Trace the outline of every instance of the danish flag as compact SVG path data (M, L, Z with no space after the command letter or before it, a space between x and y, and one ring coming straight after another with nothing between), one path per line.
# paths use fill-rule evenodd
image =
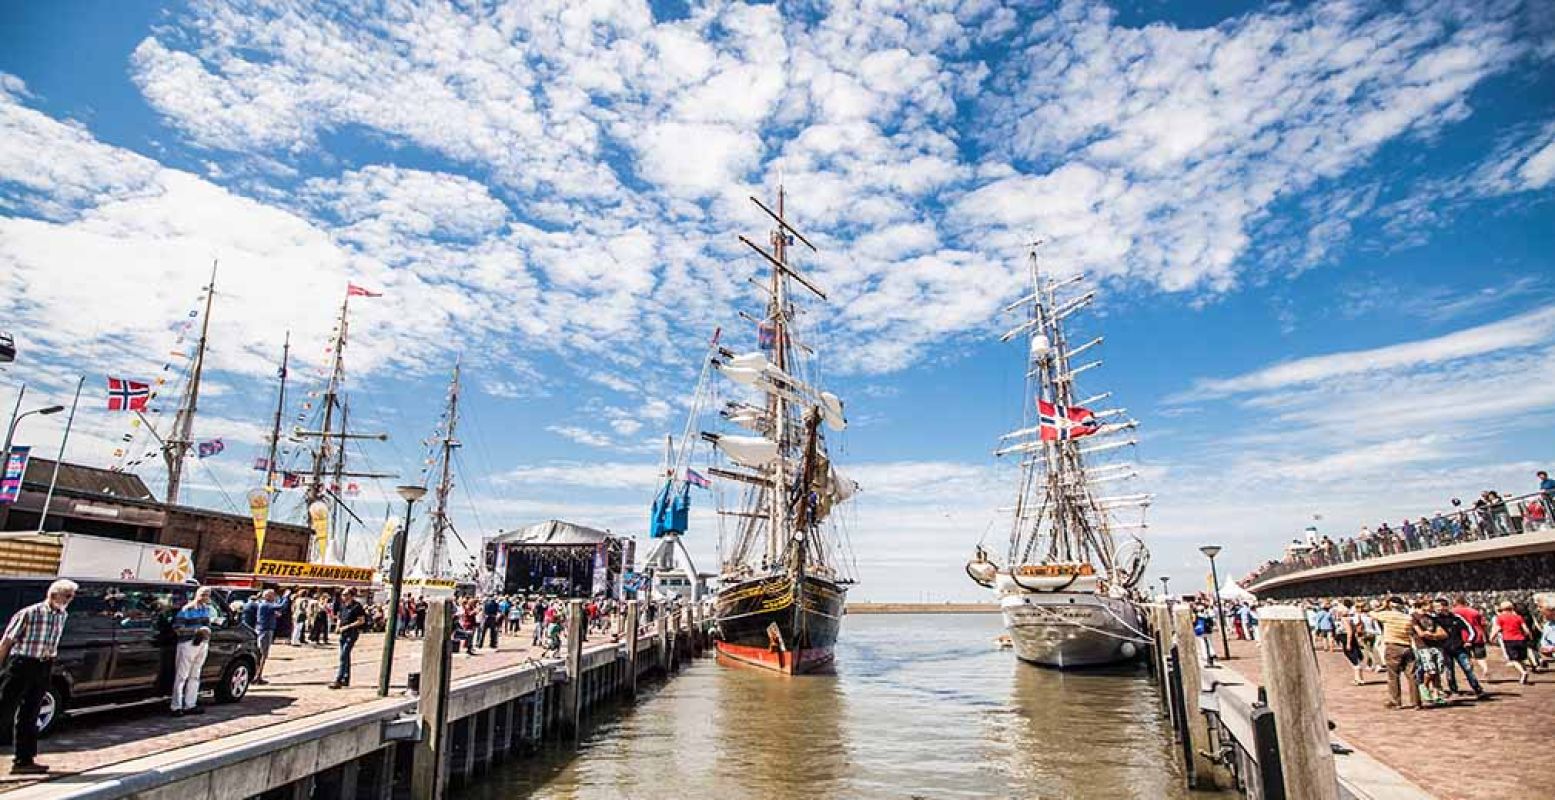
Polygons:
M1039 414L1040 439L1044 441L1061 441L1079 438L1096 433L1100 426L1093 412L1083 407L1071 407L1059 406L1043 400L1038 400Z
M108 408L112 411L144 411L150 397L150 384L112 377L108 377Z

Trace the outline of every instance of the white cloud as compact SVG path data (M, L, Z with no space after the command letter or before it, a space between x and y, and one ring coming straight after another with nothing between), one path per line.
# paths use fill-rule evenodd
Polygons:
M1428 339L1372 349L1303 358L1230 378L1202 380L1184 399L1197 399L1310 384L1360 373L1442 364L1510 349L1527 347L1548 341L1555 332L1555 307L1545 307L1495 322Z

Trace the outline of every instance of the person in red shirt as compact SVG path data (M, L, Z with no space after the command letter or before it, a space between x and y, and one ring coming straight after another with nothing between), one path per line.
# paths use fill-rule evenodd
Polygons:
M1452 612L1461 618L1469 628L1470 635L1467 639L1465 648L1476 662L1477 672L1481 679L1487 683L1491 680L1486 643L1490 639L1484 615L1477 609L1468 604L1464 595L1458 595L1453 598Z
M1512 603L1504 600L1499 607L1499 611L1494 620L1495 628L1493 638L1499 638L1508 661L1520 674L1519 683L1524 684L1530 683L1530 677L1524 665L1527 655L1528 642L1531 637L1526 621L1516 612Z

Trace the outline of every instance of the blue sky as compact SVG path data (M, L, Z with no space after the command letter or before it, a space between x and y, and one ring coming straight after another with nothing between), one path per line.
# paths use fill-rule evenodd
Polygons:
M1229 571L1250 569L1313 519L1333 534L1443 507L1448 496L1527 490L1548 459L1555 384L1544 378L1555 350L1555 23L1540 3L1328 3L1306 6L1217 3L541 4L431 10L385 2L368 19L333 5L99 3L4 5L0 22L0 315L25 352L3 375L6 399L25 381L34 400L67 398L77 374L90 376L70 456L106 466L127 421L100 409L102 375L155 376L215 257L222 262L206 403L196 431L230 446L194 469L193 499L219 507L241 499L266 432L280 339L291 330L301 392L319 366L345 282L382 289L384 298L355 301L348 356L354 416L392 436L360 453L372 466L416 476L454 358L462 352L467 384L457 525L469 539L551 517L640 532L654 488L659 439L681 427L703 342L717 324L742 348L755 339L734 313L758 303L745 279L761 268L733 237L764 228L746 194L771 195L781 173L797 220L823 251L803 265L834 299L811 314L830 386L850 402L841 459L865 488L847 517L864 599L978 598L959 565L1011 497L1010 472L990 456L997 436L1019 423L1021 352L996 340L1023 276L1021 242L1043 238L1046 269L1094 275L1104 295L1079 329L1106 333L1105 366L1086 375L1142 422L1138 462L1153 493L1152 574L1201 581L1200 543L1221 542ZM690 541L706 566L716 537L704 497ZM32 417L20 439L53 449L61 420ZM366 488L359 510L375 521L387 505L387 486Z

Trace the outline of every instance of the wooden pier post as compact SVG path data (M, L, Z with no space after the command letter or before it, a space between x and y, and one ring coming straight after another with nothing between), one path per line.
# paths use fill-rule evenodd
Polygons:
M423 739L414 746L411 793L413 800L442 800L447 780L448 742L447 737L447 710L451 673L451 653L452 607L449 600L434 601L428 609L426 634L422 644L421 680L418 707Z
M1217 782L1214 765L1205 754L1210 752L1211 744L1208 722L1199 709L1199 697L1202 691L1200 652L1193 629L1193 611L1187 604L1178 604L1173 611L1174 631L1179 660L1190 754L1190 787L1197 789L1215 789Z
M661 608L655 615L655 621L657 626L658 656L659 667L664 673L668 673L671 663L670 659L671 655L668 632L668 621Z
M583 638L585 630L584 605L582 600L569 600L566 622L567 628L566 653L567 683L563 686L562 723L567 732L577 734L583 699L584 677L582 671L582 660Z
M626 602L626 609L625 620L627 641L627 667L626 688L629 696L636 697L637 691L639 636L639 603L635 599Z
M1258 611L1262 657L1262 674L1270 708L1274 713L1286 799L1291 800L1339 800L1339 791L1335 761L1331 747L1321 678L1305 615L1298 606L1265 606Z

